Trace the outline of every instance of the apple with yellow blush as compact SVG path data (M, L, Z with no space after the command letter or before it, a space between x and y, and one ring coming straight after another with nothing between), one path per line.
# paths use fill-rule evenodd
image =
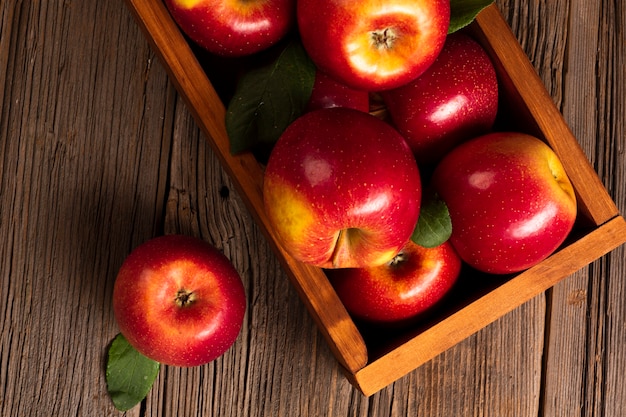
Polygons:
M298 0L297 5L297 25L304 47L315 64L333 78L353 88L368 91L380 91L400 86L419 76L432 64L443 47L450 22L450 0L365 0L355 1L333 0Z
M289 125L277 142L270 155L264 177L263 192L265 212L272 227L285 250L299 261L325 268L359 267L383 264L395 256L409 240L415 228L419 214L421 198L421 181L418 168L410 149L398 132L385 122L372 115L354 109L336 107L321 109L306 113Z
M213 246L198 238L180 235L166 235L149 240L133 250L122 264L115 281L113 295L113 308L116 321L122 334L135 349L145 356L162 364L186 367L198 366L212 361L226 352L236 341L242 325L247 303L244 288L238 272L226 257Z
M577 214L577 204L575 192L567 174L557 154L543 141L533 136L516 132L496 132L472 139L456 147L442 159L433 173L432 184L439 196L447 205L452 225L450 241L465 262L476 269L493 274L502 274L518 272L532 267L553 253L565 240L573 228Z

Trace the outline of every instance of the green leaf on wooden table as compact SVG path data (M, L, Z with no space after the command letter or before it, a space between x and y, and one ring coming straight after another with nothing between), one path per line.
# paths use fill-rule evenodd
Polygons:
M451 12L450 24L448 33L452 33L466 26L472 22L480 11L494 2L494 0L450 0Z
M294 40L288 44L278 57L267 65L250 70L238 82L234 96L229 103L225 120L227 132L229 136L231 153L235 154L253 149L258 146L272 147L288 125L303 113L312 92L316 69L300 42Z
M443 200L434 192L425 192L423 198L417 225L411 237L412 241L421 246L431 248L441 245L448 240L452 232L452 224L447 206Z
M121 411L126 411L132 408L144 399L151 388L158 374L160 363L146 357L140 353L130 345L123 335L118 334L113 341L108 351L108 358L106 372L107 389L112 400L116 408Z

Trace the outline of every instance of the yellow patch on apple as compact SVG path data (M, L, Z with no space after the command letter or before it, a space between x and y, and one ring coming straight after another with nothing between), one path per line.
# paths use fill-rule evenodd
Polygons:
M232 0L229 2L233 4L227 6L223 5L224 10L234 9L243 12L251 12L262 7L266 2L265 0L255 1ZM182 8L187 9L191 9L206 2L206 0L173 0L173 2Z
M299 193L294 185L286 183L279 179L269 178L264 179L269 185L265 186L276 190L267 197L266 195L266 207L271 207L267 214L272 218L272 221L276 226L277 231L285 243L289 245L293 242L298 242L302 240L302 236L306 235L308 231L312 229L317 220L310 207L310 203L303 195Z
M191 9L195 7L199 4L203 2L203 0L174 0L175 3L179 6L184 9Z
M367 235L362 229L352 228L348 228L340 231L336 241L333 254L326 268L349 267L362 267L361 262L363 259L367 259L369 265L376 266L384 264L388 262L396 256L400 248L377 250L372 250L372 245L367 243Z

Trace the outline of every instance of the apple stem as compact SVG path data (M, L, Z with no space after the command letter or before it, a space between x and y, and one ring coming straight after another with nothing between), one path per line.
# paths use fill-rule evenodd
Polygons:
M192 292L188 291L184 289L180 289L176 294L175 298L175 302L179 307L183 307L187 306L191 304L195 301L195 294Z
M386 28L382 31L373 31L371 35L372 37L372 41L374 46L379 49L383 48L387 49L391 49L396 38L394 31L390 28Z
M394 267L398 265L403 263L406 259L406 254L405 256L404 252L399 252L398 254L391 259L388 263L389 266Z

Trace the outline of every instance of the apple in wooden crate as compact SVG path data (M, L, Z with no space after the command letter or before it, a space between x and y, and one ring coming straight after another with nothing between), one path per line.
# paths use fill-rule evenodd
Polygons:
M365 112L369 112L370 106L369 92L362 90L353 89L338 81L321 71L316 69L315 75L315 79L310 98L305 111L310 111L323 108L336 107L343 107L355 109Z
M208 51L217 55L232 57L250 55L266 49L281 40L293 27L295 23L295 0L235 0L231 1L215 0L164 0L169 11L182 30L189 38Z
M235 341L241 329L246 308L246 296L240 276L228 259L212 245L198 238L179 235L167 235L149 240L133 250L121 266L114 285L113 300L114 314L121 333L136 350L148 358L164 364L187 367L201 365L212 361L227 351Z
M406 142L396 130L375 116L353 109L336 107L321 109L307 113L295 120L282 134L271 153L265 172L263 190L265 213L284 249L299 261L325 268L359 267L383 264L393 258L405 245L411 237L419 216L421 195L421 180L416 162Z
M377 324L396 326L411 324L429 312L447 295L458 279L461 268L461 260L450 243L446 242L433 248L425 248L410 241L391 261L376 267L335 269L326 271L330 281L348 312L358 319Z
M577 216L577 202L572 185L558 157L550 147L540 140L527 134L512 132L497 132L475 138L458 146L445 156L435 169L432 179L433 187L448 207L452 224L451 242L463 260L473 267L487 273L500 274L517 272L535 265L553 253L564 241L572 229Z
M418 78L400 87L381 93L389 115L394 125L405 138L413 151L419 165L432 167L450 150L463 141L489 132L495 121L498 108L498 82L495 69L489 57L481 45L465 33L457 32L448 36L441 52L433 64Z
M298 0L297 5L297 23L302 42L311 58L320 69L339 81L354 88L370 91L377 91L397 87L417 77L431 65L443 47L450 21L450 0L369 0L353 1L331 0Z

